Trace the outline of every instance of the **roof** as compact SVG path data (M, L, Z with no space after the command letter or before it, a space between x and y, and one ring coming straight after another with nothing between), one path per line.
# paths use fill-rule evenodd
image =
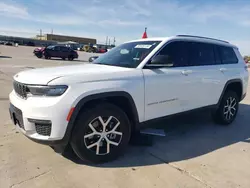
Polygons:
M189 41L204 42L211 43L221 45L230 46L236 48L238 48L234 45L229 43L229 42L218 39L211 38L198 36L184 35L175 35L177 36L167 37L163 37L151 38L141 39L130 41L128 42L145 41L163 41L165 42L176 39L177 40L184 40Z

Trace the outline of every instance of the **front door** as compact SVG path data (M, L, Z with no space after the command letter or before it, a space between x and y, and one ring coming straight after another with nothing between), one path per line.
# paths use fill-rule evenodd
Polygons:
M51 53L51 57L59 57L60 53L60 46L56 46L52 49Z
M143 71L145 82L145 120L148 120L173 114L185 111L191 109L194 102L195 95L197 95L197 90L194 90L194 80L196 76L192 71L188 61L188 49L185 42L175 41L168 44L156 55L163 55L168 56L171 62L172 67L165 67L163 66L159 68L152 67L143 69Z

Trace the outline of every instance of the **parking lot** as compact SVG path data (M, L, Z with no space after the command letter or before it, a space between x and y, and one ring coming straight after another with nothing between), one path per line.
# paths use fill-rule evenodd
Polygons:
M228 127L219 126L214 124L206 111L174 118L152 126L164 129L166 133L166 137L152 137L152 145L140 146L130 145L124 156L113 162L100 165L87 165L80 162L73 156L65 157L55 153L50 147L38 144L31 141L16 130L9 117L8 107L9 107L8 95L12 88L12 76L16 73L22 70L44 67L87 63L88 58L94 54L79 52L79 59L74 61L64 61L60 59L50 60L38 59L32 54L34 47L16 47L0 46L0 165L0 188L19 188L40 187L53 188L57 187L74 188L86 188L105 187L109 188L114 187L125 188L180 187L189 187L236 188L234 187L246 188L250 187L250 113L250 85L248 88L248 94L245 99L241 102L238 116L235 122Z

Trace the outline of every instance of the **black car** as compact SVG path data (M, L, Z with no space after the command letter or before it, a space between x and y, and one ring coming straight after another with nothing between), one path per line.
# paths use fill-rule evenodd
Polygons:
M62 58L64 61L67 57L68 60L72 60L76 58L78 58L78 53L69 47L63 46L52 45L45 48L41 48L40 50L34 50L34 52L33 52L36 56L40 58L40 57L44 56L45 59L50 59L52 57Z
M12 42L5 42L4 45L9 46L14 46L14 43Z

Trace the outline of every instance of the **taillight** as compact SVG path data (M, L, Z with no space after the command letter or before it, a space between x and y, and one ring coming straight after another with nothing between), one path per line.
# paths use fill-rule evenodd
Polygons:
M246 63L244 67L247 72L248 70L248 65Z

